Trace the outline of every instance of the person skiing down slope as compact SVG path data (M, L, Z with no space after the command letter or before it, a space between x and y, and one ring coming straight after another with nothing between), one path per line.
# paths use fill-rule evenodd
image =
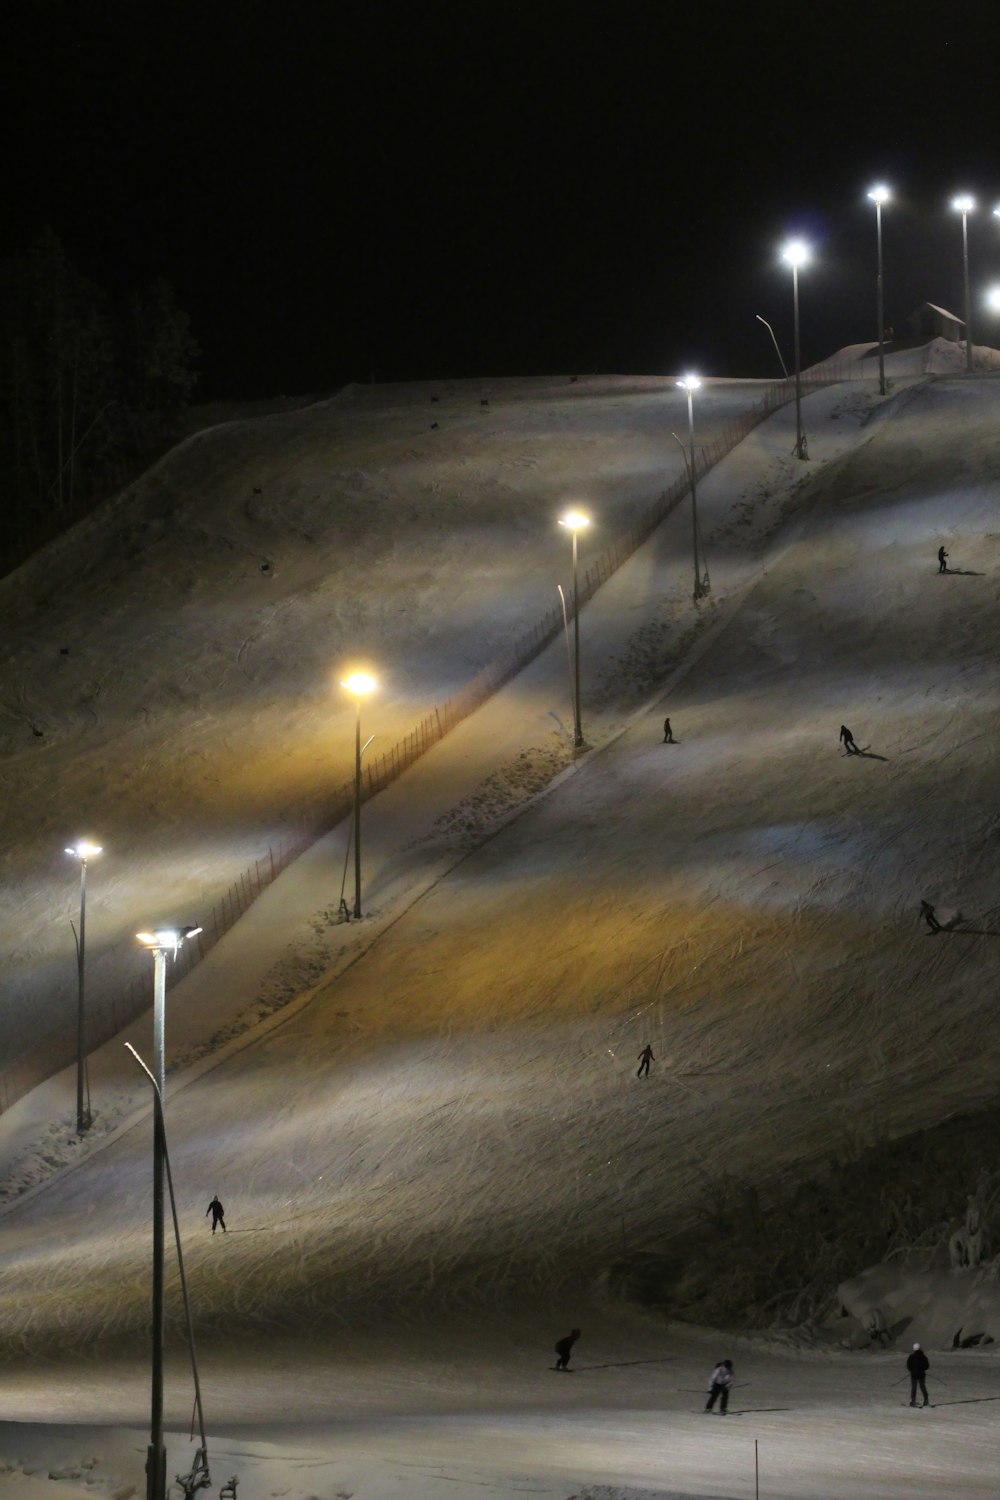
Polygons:
M652 1049L651 1044L646 1044L641 1052L637 1056L640 1065L637 1071L636 1077L649 1076L649 1070L650 1062L655 1059Z
M926 1374L929 1369L929 1359L923 1351L919 1342L913 1344L913 1352L909 1355L906 1365L910 1377L911 1393L909 1405L913 1408L917 1406L916 1396L918 1385L923 1397L922 1405L926 1407L930 1404L925 1380Z
M842 725L840 731L839 738L844 744L846 753L858 753L853 734L845 725Z
M226 1231L226 1226L224 1220L224 1209L222 1203L215 1195L206 1209L206 1217L210 1212L212 1215L212 1234L214 1235L217 1227L221 1225L224 1234Z
M726 1359L718 1363L713 1370L710 1379L709 1398L704 1409L706 1413L712 1411L717 1398L721 1397L720 1404L720 1415L727 1415L729 1392L734 1380L733 1364L731 1360Z
M580 1336L579 1328L574 1328L569 1335L562 1338L555 1343L554 1348L557 1355L557 1362L554 1369L568 1371L570 1357L573 1347Z

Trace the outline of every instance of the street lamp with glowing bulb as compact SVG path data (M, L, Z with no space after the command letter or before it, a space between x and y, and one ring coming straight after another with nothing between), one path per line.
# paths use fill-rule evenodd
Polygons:
M881 215L882 205L891 199L891 191L884 185L875 185L866 196L875 203L876 211L877 241L877 304L879 364L879 391L882 396L886 395L884 361L884 325L882 237L882 220Z
M88 861L101 853L103 848L90 841L80 839L74 846L66 848L65 853L78 860L80 871L80 915L77 945L78 989L77 1025L77 1077L76 1100L77 1134L82 1136L92 1123L88 1092L86 1086L85 1005L85 984L86 886Z
M688 461L689 480L691 492L694 576L694 599L698 602L709 590L707 571L703 575L699 553L699 537L697 517L693 400L694 392L702 387L702 381L697 375L689 374L677 381L677 386L687 393L689 454Z
M966 372L971 374L973 369L972 356L971 300L970 291L968 242L968 216L976 207L975 198L968 194L960 194L953 198L951 205L952 209L961 214L962 222L963 247L964 292L966 339Z
M574 617L574 748L581 748L584 743L582 731L580 681L580 638L578 580L578 532L590 525L590 518L584 513L571 509L559 518L559 524L571 532L572 540L573 609Z
M800 266L807 264L810 258L810 248L800 239L787 241L782 251L782 259L792 268L793 280L796 422L796 442L794 451L797 457L803 460L808 459L807 444L802 422L801 397L801 372L798 273Z
M362 915L361 891L361 701L378 687L375 679L367 673L358 671L350 675L340 683L355 699L356 713L355 762L354 809L354 840L355 892L353 916L360 919Z

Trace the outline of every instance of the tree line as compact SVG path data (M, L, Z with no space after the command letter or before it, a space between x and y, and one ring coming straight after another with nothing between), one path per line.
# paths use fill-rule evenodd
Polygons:
M118 302L77 270L57 236L47 230L29 249L0 263L0 493L0 571L5 572L132 478L179 435L180 418L194 391L199 350L187 315L177 304L168 282L160 279Z

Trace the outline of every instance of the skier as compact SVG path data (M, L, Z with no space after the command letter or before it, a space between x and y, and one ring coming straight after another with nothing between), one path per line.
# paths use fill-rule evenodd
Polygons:
M927 901L922 899L920 903L921 913L926 921L929 929L933 933L938 933L941 929L941 925L937 918L935 910L932 904Z
M712 1411L717 1398L720 1398L720 1415L727 1415L729 1391L733 1383L733 1364L731 1360L727 1359L717 1363L710 1376L709 1398L704 1410L708 1412Z
M579 1328L574 1328L569 1335L562 1338L555 1343L554 1348L557 1356L556 1370L568 1370L569 1362L573 1347L581 1335Z
M845 725L841 725L839 740L843 742L847 753L859 753L852 733Z
M655 1059L650 1043L646 1045L638 1055L638 1060L640 1064L636 1077L649 1076L650 1062Z
M911 1394L909 1405L913 1407L917 1406L916 1396L918 1385L923 1397L922 1406L930 1405L927 1391L925 1377L929 1367L929 1360L917 1341L913 1345L913 1351L907 1359L907 1370L910 1376Z
M945 573L948 571L947 564L948 554L943 545L938 549L939 573Z
M672 730L670 719L668 716L664 722L664 736L663 743L675 743Z
M219 1224L225 1234L226 1226L224 1220L224 1208L217 1196L214 1196L206 1210L206 1217L210 1212L212 1215L212 1234L214 1235Z

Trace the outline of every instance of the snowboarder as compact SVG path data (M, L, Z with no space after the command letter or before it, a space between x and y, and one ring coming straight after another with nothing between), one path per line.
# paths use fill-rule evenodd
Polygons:
M717 1363L710 1376L709 1398L704 1409L708 1412L712 1411L717 1398L720 1398L720 1414L727 1415L729 1391L733 1383L733 1364L731 1360L727 1359Z
M666 717L664 721L664 736L663 743L675 743L671 725L670 718Z
M556 1370L568 1370L569 1362L573 1347L581 1335L579 1328L573 1328L570 1334L558 1340L554 1346L557 1357Z
M938 933L941 929L941 925L937 918L934 906L927 901L922 899L920 903L921 913L927 923L929 930L933 933Z
M636 1077L649 1076L650 1062L655 1059L650 1043L646 1045L638 1055L638 1060L640 1064Z
M859 753L852 732L843 724L840 729L839 740L843 742L847 753Z
M948 554L943 545L938 550L939 573L945 573L948 571L947 564Z
M925 1378L926 1374L929 1369L929 1360L918 1341L913 1346L913 1352L908 1356L906 1366L910 1376L911 1394L909 1405L913 1407L917 1406L916 1396L918 1385L923 1398L923 1406L930 1405L929 1401Z
M212 1234L214 1235L217 1227L221 1225L223 1232L226 1233L226 1226L224 1220L224 1208L217 1196L214 1196L206 1210L206 1217L210 1212L212 1215Z

